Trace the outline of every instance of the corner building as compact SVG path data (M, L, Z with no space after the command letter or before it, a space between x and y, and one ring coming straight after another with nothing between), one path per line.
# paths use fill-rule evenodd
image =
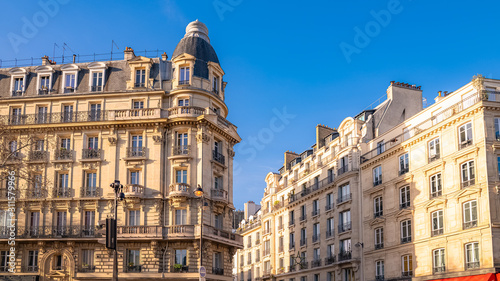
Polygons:
M4 149L0 198L0 280L111 280L113 257L98 240L97 223L114 214L114 193L108 185L118 178L124 186L125 199L118 204L118 268L120 280L199 280L198 268L201 264L207 268L207 280L231 280L232 258L237 248L242 248L242 237L232 232L233 200L233 146L241 140L234 125L227 120L228 109L225 103L225 88L224 73L208 36L208 30L202 22L194 21L187 26L185 35L176 47L171 60L165 54L155 58L136 56L132 48L126 48L123 60L57 65L44 56L40 66L0 69L0 122L3 133L1 139ZM17 263L15 273L9 273L5 260L9 250L7 224L7 171L16 171L16 247ZM196 197L192 191L201 186L204 192L203 199Z

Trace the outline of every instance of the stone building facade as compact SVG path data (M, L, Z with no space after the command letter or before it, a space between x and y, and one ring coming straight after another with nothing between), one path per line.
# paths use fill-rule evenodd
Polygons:
M4 278L38 276L40 280L111 280L113 256L97 241L101 238L98 223L114 214L114 191L108 186L117 178L124 186L125 199L118 204L118 268L120 280L154 280L161 278L172 280L197 280L201 257L207 270L207 280L232 280L232 258L237 248L242 247L241 236L232 232L233 210L233 146L241 140L234 125L227 120L228 109L225 103L224 73L208 36L208 30L202 22L194 21L187 26L185 35L176 47L171 60L165 54L155 58L136 56L132 48L126 48L123 60L58 65L44 57L40 66L0 69L0 111L1 141L4 148L1 162L2 181L0 197L0 275ZM9 252L8 171L17 174L15 180L16 260L15 273L8 272L9 266L3 263ZM204 190L203 198L196 197L193 192L198 186Z

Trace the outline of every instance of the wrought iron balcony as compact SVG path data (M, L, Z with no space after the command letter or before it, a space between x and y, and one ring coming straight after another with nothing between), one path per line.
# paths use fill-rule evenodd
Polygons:
M295 272L296 270L296 264L291 264L288 268L287 272L291 273L289 272Z
M144 88L145 87L145 83L144 82L142 83L134 83L134 87L137 88Z
M102 236L97 232L98 228L97 226L30 226L28 227L18 227L16 237L21 238L76 238L97 237ZM0 231L2 228L0 226Z
M307 238L301 238L300 241L300 245L301 247L306 245L307 243Z
M8 118L8 124L11 125L21 125L25 124L27 115L13 114L15 115L9 115Z
M99 197L98 187L82 187L80 196L83 197Z
M348 170L348 165L347 165L340 167L337 171L337 175L339 175L339 176L344 173L348 172L349 168Z
M412 237L410 236L406 236L408 237L402 237L401 240L401 244L403 244L408 243L412 241Z
M227 192L226 190L220 189L211 189L211 198L213 199L226 200L228 199Z
M63 149L59 149L55 151L55 160L72 160L73 158L73 151L71 150Z
M30 162L43 162L47 161L48 157L48 152L46 151L38 150L34 150L36 151L31 151L29 152L29 156L28 158Z
M479 261L475 261L473 262L466 262L466 269L473 269L480 268L480 263Z
M437 154L436 154L429 156L429 158L428 162L430 163L439 159L440 159L440 153L439 153Z
M436 229L434 230L433 228L432 232L432 236L438 236L443 234L443 228L439 228L441 229Z
M220 163L220 164L225 165L225 156L220 153L219 153L215 150L213 150L213 160Z
M460 143L459 147L461 147L458 149L462 149L472 145L473 144L473 140L471 139L467 140L466 140Z
M352 193L347 194L341 195L339 194L338 200L337 198L337 204L338 204L348 201L352 199Z
M463 223L463 227L464 231L465 229L469 229L472 228L477 227L478 223L477 225L477 220L472 220L474 221L465 222Z
M319 215L320 211L319 209L315 209L317 210L313 210L312 213L312 217Z
M373 186L377 186L381 184L382 184L382 175L379 175L373 182Z
M382 249L384 248L384 243L383 242L381 243L376 243L375 246L375 250Z
M35 117L35 123L38 124L45 124L49 123L48 114L43 112L39 112Z
M179 155L189 155L190 153L190 145L177 145L179 146L174 146L172 152L174 156Z
M332 203L328 204L325 206L325 211L328 211L333 209L334 208L334 204Z
M127 265L125 272L135 273L133 272L137 273L141 272L142 268L142 266L140 265Z
M409 167L404 167L404 168L399 170L399 175L402 175L409 172Z
M328 239L334 237L334 230L332 229L330 229L326 231L326 238Z
M465 188L475 185L475 178L471 179L467 181L462 181L461 183L461 187L462 189Z
M335 263L336 261L336 256L329 256L331 257L326 257L324 263L325 261L325 265L329 265Z
M91 148L87 149L83 149L82 152L82 159L89 160L94 160L92 159L100 160L101 158L101 150L99 149L94 149Z
M301 222L306 220L307 219L307 215L306 214L302 214L299 219Z
M409 270L411 271L402 271L401 276L402 277L409 277L413 276L413 271Z
M292 242L290 243L289 244L289 250L291 250L295 248L295 244L296 243Z
M50 91L48 88L44 87L45 88L40 88L38 91L38 95L48 95Z
M126 197L140 197L144 196L144 188L142 185L136 184L127 184L124 188L124 193Z
M350 260L352 258L352 254L350 250L348 251L341 251L338 255L338 259L339 261L343 261Z
M385 279L384 275L376 275L375 277L375 281L384 281Z
M224 275L224 270L223 268L213 267L212 269L212 273L216 275Z
M293 219L289 221L289 226L293 226L295 223Z
M75 88L73 87L65 87L64 89L64 93L73 93L75 92Z
M444 266L434 267L433 268L433 272L436 273L442 273L446 271L446 267L443 265Z
M146 148L144 147L128 147L126 153L126 157L129 158L142 158L146 157Z
M312 242L314 243L319 242L320 238L320 234L314 234L312 237Z
M400 209L404 209L410 207L410 203L408 200L407 202L401 203L400 204Z
M41 188L34 188L34 187L26 190L26 198L32 199L37 198L43 198L47 197L47 192Z
M348 222L346 223L341 224L337 227L339 228L338 232L340 233L345 232L351 230L351 222Z
M181 85L189 85L190 84L190 80L179 80L178 84Z
M64 188L59 188L61 187L54 189L54 198L66 198L71 197L71 188L68 187Z
M15 97L21 96L23 95L23 91L21 90L13 90L12 92L12 96Z
M311 268L317 267L321 266L322 262L321 259L317 259L312 261L311 262Z
M309 262L306 261L302 261L304 262L297 263L299 267L299 270L303 270L308 269L309 266Z

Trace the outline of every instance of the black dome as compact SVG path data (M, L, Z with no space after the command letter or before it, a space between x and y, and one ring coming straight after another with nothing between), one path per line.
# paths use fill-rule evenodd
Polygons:
M219 64L219 61L216 53L211 44L202 38L193 36L185 37L178 43L173 53L172 58L173 60L178 56L184 53L190 54L196 58L193 75L203 78L208 79L208 69L207 62L213 62Z

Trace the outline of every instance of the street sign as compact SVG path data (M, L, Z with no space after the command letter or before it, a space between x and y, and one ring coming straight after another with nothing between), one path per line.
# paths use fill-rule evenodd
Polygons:
M201 278L207 277L206 276L206 268L203 266L202 265L199 269L199 273Z

